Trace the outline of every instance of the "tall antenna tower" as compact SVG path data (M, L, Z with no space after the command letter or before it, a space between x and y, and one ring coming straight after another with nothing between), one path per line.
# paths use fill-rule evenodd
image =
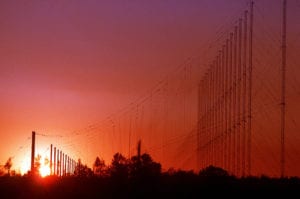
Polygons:
M251 146L252 126L252 60L253 40L253 7L254 3L253 0L251 0L250 5L250 9L249 34L249 55L248 78L249 93L248 94L248 138L247 142L248 148L247 160L248 164L248 174L250 177L251 173Z
M281 75L282 75L281 78L281 163L281 177L284 177L285 173L285 124L286 104L286 99L285 95L286 83L286 9L287 1L285 0L283 0L282 21L282 52Z

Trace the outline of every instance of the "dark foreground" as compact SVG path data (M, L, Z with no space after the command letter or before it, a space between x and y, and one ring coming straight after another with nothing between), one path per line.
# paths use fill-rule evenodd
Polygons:
M232 177L200 176L189 173L182 172L175 175L162 175L156 178L136 179L130 179L90 177L52 177L42 178L20 177L0 177L0 198L192 198L229 197L250 198L264 196L268 197L273 196L284 196L290 198L300 198L300 178L295 178L275 179L263 177L264 178L249 178L239 179Z

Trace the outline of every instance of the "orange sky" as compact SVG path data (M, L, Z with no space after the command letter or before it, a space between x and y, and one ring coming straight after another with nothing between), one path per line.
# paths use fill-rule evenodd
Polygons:
M22 157L29 155L31 130L41 134L56 135L52 137L37 136L38 152L47 155L49 151L48 147L52 143L61 148L75 158L81 157L90 166L97 155L103 156L108 163L116 149L127 152L127 132L115 129L117 138L105 135L98 129L85 133L88 126L106 119L108 115L117 112L145 93L169 73L173 71L189 57L196 57L193 62L192 76L187 85L193 87L187 99L177 97L171 105L169 114L177 114L171 107L178 107L182 100L190 100L191 104L195 103L194 92L195 83L204 71L222 42L223 38L216 40L222 33L231 30L234 23L247 6L247 1L234 0L148 1L79 1L13 1L5 0L0 2L0 111L0 164L4 164L8 157L13 156L14 168L18 170L24 162ZM274 37L280 36L280 30L274 22L273 16L280 17L280 0L272 5L267 1L263 1L255 7L259 19L267 24L258 28L264 37L263 28L277 31ZM154 116L149 115L150 104L146 104L144 111L137 111L139 120L131 120L133 126L136 121L136 138L143 136L147 139L149 128L163 129L163 123L148 124L146 120ZM299 21L293 20L299 10L299 1L290 1L289 7L292 13L289 21L295 29L288 28L292 39L291 45L295 50L299 49ZM123 129L128 129L130 115L125 119L121 116L113 119L116 127L119 117L119 126L124 125ZM190 106L190 124L182 124L185 128L192 127L196 117ZM164 113L158 104L156 120L162 120ZM171 80L170 90L180 88L180 82ZM149 149L151 144L158 144L152 140L141 145ZM188 163L182 168L193 168L192 163ZM171 125L174 119L170 115L168 124ZM172 155L179 152L169 147ZM163 155L155 155L159 160L163 160ZM73 136L77 129L82 135ZM162 100L158 94L153 99ZM161 139L158 134L151 139ZM296 63L299 63L297 57L293 54ZM162 141L169 139L166 134ZM175 74L175 79L182 76ZM110 140L119 139L118 143ZM172 165L169 160L167 166Z

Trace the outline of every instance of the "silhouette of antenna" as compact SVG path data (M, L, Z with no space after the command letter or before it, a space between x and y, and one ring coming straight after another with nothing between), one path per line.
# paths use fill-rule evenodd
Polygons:
M252 127L252 64L253 36L253 7L254 3L253 0L251 0L250 4L250 8L249 35L249 56L248 75L248 131L247 136L248 134L247 144L248 152L247 156L248 168L248 174L250 177L251 173L251 147Z
M33 176L34 172L34 166L35 152L35 135L36 135L35 131L32 131L32 143L31 147L32 145L31 152L31 173Z
M286 86L286 9L287 1L283 0L282 11L282 54L281 73L281 177L285 177L285 129L286 101L286 92L285 94Z

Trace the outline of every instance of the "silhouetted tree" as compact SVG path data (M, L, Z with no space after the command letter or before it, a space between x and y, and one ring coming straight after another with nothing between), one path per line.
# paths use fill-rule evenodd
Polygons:
M123 180L128 178L129 168L129 163L128 159L125 158L122 154L118 153L116 153L113 157L110 169L109 168L109 172L111 176L111 177L116 178L123 179Z
M150 155L146 153L145 153L140 156L134 156L131 158L131 162L130 171L131 177L138 178L145 178L156 177L160 175L161 173L161 164L153 161Z
M146 179L147 178L159 176L161 173L161 165L158 163L154 162L149 154L145 153L141 155L141 140L139 140L137 146L137 155L132 157L131 159L130 166L130 177L137 178L142 178Z
M172 167L168 169L166 173L166 174L170 175L174 175L176 172L175 168Z
M203 169L199 172L199 176L214 177L228 177L229 175L227 171L219 167L216 167L211 165Z
M97 156L95 161L93 165L93 173L97 176L105 176L106 174L106 168L107 170L105 163L103 159L101 159Z
M83 166L81 162L81 158L80 160L79 158L75 168L75 172L74 172L76 176L80 176L83 172Z
M82 164L81 159L78 159L78 162L75 168L75 176L82 177L91 177L93 174L92 170L85 165Z
M10 170L12 166L12 159L10 156L9 158L5 164L4 167L7 171L7 174L10 175Z
M38 154L37 157L34 158L34 171L30 174L35 175L40 175L39 170L41 166L41 155Z

